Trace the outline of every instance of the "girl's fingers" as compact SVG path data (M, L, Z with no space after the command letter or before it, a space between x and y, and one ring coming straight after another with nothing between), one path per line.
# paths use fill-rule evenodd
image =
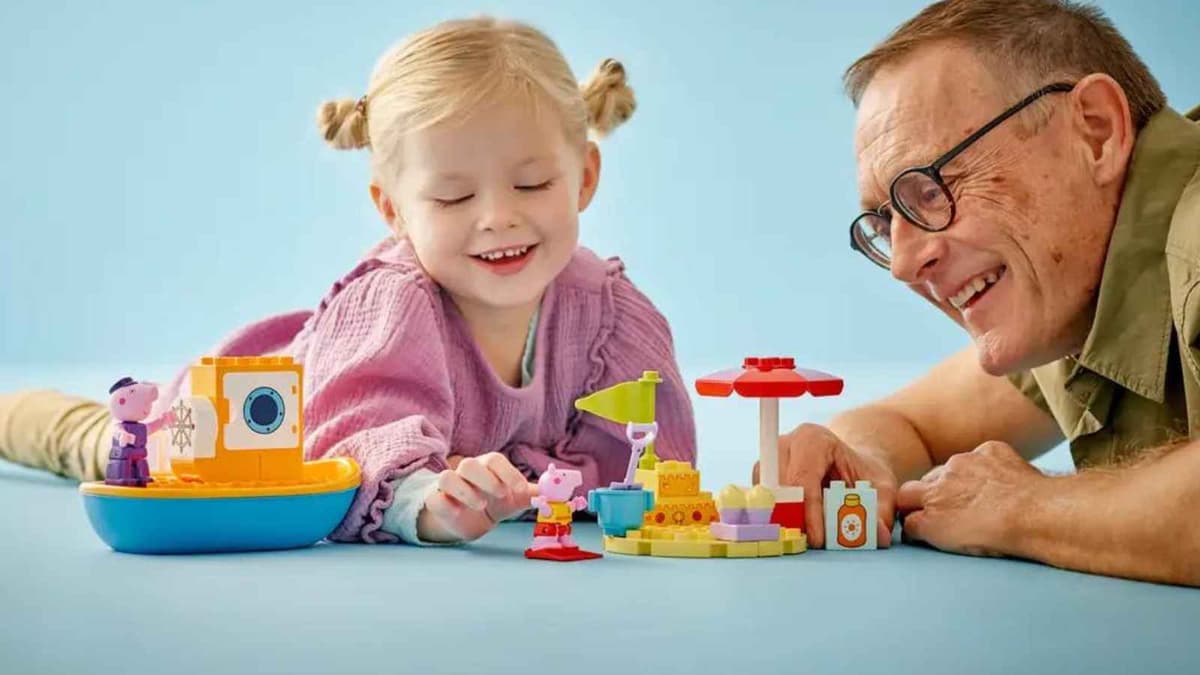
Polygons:
M462 461L455 471L475 488L481 492L490 500L504 499L509 491L502 481L486 466L477 458L469 458Z
M482 510L487 507L487 499L481 492L456 472L447 470L439 474L438 489L445 494L453 498L469 509Z

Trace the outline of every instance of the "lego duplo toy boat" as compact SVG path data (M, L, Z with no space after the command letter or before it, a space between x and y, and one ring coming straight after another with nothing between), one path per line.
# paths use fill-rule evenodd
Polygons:
M361 480L358 465L348 458L303 461L302 370L290 357L206 357L191 368L191 395L179 398L172 406L163 430L170 437L166 471L153 472L145 485L90 482L80 486L87 515L98 536L116 551L152 554L223 552L307 547L329 535L346 514Z

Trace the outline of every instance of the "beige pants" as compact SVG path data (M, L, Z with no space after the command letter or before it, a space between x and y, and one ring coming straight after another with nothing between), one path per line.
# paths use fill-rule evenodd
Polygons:
M103 480L111 444L111 422L107 406L101 403L48 390L0 394L0 459L47 471L78 480Z

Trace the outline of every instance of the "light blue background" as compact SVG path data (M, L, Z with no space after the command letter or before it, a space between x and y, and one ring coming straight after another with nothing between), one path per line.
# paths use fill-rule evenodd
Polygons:
M853 112L839 85L843 68L926 3L861 1L851 3L762 1L741 9L720 2L541 2L169 3L6 2L0 5L0 228L0 364L42 363L181 364L236 326L265 314L312 305L385 230L367 199L367 156L328 150L315 133L314 112L322 98L360 95L376 58L393 40L439 19L487 12L526 19L556 38L581 79L610 54L624 60L641 105L632 121L606 143L602 189L584 220L584 242L604 255L619 254L674 325L680 361L696 370L729 365L752 353L790 353L808 366L849 370L886 362L920 368L965 345L965 337L939 313L848 250L846 228L857 207L851 139ZM1200 101L1200 71L1193 67L1200 8L1186 0L1100 2L1156 73L1177 109Z

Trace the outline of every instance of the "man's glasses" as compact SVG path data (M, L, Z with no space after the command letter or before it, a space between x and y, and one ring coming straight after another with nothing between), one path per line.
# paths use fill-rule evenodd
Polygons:
M892 257L891 223L894 209L906 220L925 231L934 232L944 230L953 222L956 215L956 202L941 173L944 166L990 131L1040 98L1051 93L1071 91L1075 85L1067 83L1054 83L1037 90L1000 114L929 165L907 169L899 174L892 182L889 189L889 200L876 209L864 212L855 218L850 227L851 248L861 253L873 262L886 269L890 269Z

